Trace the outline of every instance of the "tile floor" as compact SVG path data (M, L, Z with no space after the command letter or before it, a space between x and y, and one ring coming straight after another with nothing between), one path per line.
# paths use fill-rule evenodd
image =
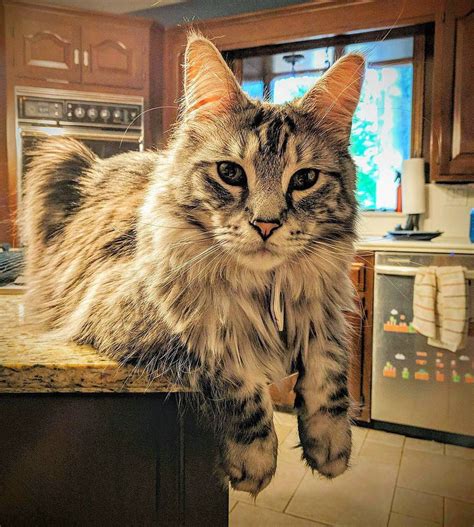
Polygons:
M245 493L230 491L230 527L313 527L317 526L384 527L474 527L474 450L434 442L408 438L394 434L354 427L353 432L354 441L351 468L343 475L331 481L322 479L305 468L299 457L299 450L292 447L298 442L295 416L276 412L275 422L280 444L277 473L271 484L254 500Z

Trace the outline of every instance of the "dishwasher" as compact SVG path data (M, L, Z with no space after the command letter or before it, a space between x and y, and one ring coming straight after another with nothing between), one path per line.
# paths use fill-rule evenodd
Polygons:
M381 253L376 253L375 264L373 360L372 383L372 418L379 421L456 434L474 436L474 255L413 253ZM413 296L415 276L418 268L428 266L455 266L462 265L466 270L468 302L468 335L465 348L454 352L429 345L426 337L416 332L412 325L413 313Z

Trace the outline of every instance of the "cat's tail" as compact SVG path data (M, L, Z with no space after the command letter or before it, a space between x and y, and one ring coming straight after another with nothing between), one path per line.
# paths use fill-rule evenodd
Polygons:
M63 137L45 139L33 150L28 153L31 157L26 176L20 228L22 233L22 240L26 245L40 249L53 243L62 232L73 216L81 206L84 198L84 188L82 180L87 172L97 162L97 157L86 146L74 139Z

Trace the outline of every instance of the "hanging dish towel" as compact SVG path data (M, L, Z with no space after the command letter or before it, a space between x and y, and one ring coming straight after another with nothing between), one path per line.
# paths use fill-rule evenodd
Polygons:
M418 268L415 279L413 302L413 310L414 316L412 324L415 329L421 334L429 338L437 338L435 307L436 307L436 293L437 289L436 274L436 267L430 267Z
M414 318L413 325L417 331L428 337L428 345L447 349L454 352L465 347L467 328L467 289L464 269L459 266L448 266L446 267L432 267L420 269L415 279L414 302Z

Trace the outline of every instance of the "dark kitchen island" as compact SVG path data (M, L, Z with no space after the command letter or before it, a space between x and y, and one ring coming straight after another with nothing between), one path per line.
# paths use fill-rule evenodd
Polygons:
M192 396L160 377L150 378L142 371L131 366L123 367L86 346L67 344L38 334L24 321L23 295L0 295L0 525L12 527L28 525L47 526L173 526L227 525L228 495L214 476L216 445L212 434L190 410L184 411L186 399Z

